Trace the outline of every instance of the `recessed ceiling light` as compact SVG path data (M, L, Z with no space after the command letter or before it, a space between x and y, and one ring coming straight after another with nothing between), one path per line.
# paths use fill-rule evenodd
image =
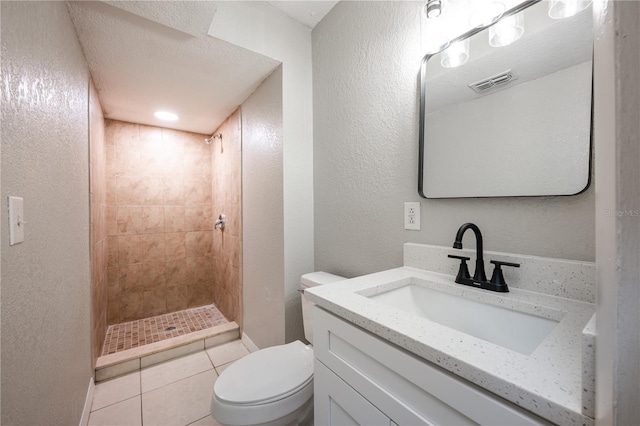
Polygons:
M162 120L170 121L174 121L178 120L178 116L175 114L170 112L162 111L158 111L156 112L155 113L155 117Z

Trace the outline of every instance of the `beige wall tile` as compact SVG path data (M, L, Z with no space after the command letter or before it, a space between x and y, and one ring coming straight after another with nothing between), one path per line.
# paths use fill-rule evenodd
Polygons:
M219 290L222 291L222 290L226 291L229 282L228 277L231 266L229 263L214 257L213 262L214 293Z
M186 253L187 257L192 257L203 256L212 253L212 231L194 231L192 232L187 232L185 237L186 249Z
M143 266L140 262L136 264L122 265L118 266L118 276L120 292L120 297L122 298L124 294L132 293L138 291L143 291Z
M204 138L211 135L201 135L193 133L184 133L184 155L209 156L211 151L211 146L204 143Z
M241 265L241 259L240 255L241 251L241 242L239 237L232 235L227 235L225 242L225 249L228 250L229 256L229 263L232 265L237 267Z
M176 156L182 157L185 149L185 145L189 139L189 136L184 132L172 129L162 128L162 141L163 147L166 152L170 152Z
M143 293L144 313L144 317L159 315L167 312L166 302L167 298L166 289L164 288L157 288L155 289L146 291Z
M162 178L157 177L117 176L117 202L119 206L132 205L163 205L164 201L164 183Z
M144 259L143 239L143 235L122 235L118 237L118 262L119 266L137 263L141 263Z
M164 232L164 211L162 206L154 207L118 207L117 215L118 231L119 235L130 234L153 233L159 233Z
M144 317L144 305L143 294L143 291L121 294L119 310L120 316L120 321L124 322L142 318Z
M118 236L109 236L107 245L108 249L107 264L108 267L113 267L118 265L119 259L119 251Z
M142 257L144 262L163 261L165 260L165 233L160 233L158 234L146 234L142 235L142 247L143 253Z
M159 262L146 262L142 264L142 285L145 290L162 289L166 287L165 271L166 271L165 267L166 265L164 261Z
M165 260L172 260L186 258L185 232L180 232L178 233L169 233L165 234Z
M236 204L240 203L241 191L241 152L237 151L233 151L224 154L229 155L229 159L225 166L228 171L228 174L225 180L225 204Z
M116 149L115 174L117 176L147 176L146 170L142 166L142 153L136 148L128 148L120 147Z
M164 231L164 211L163 207L144 207L141 209L142 221L142 233L160 233Z
M177 232L182 232L186 230L185 225L185 214L186 210L184 206L164 206L164 231L168 233Z
M99 241L98 229L99 227L98 219L99 213L99 205L95 202L91 202L90 205L90 245L92 246Z
M131 123L122 122L113 120L105 120L105 127L106 141L107 145L115 145L116 149L121 148L139 147L139 125Z
M117 215L117 206L106 206L106 213L107 235L110 236L114 236L118 234Z
M106 187L106 191L107 203L110 205L116 205L117 195L117 189L116 180L115 176L112 178L107 179Z
M224 232L231 235L240 236L241 234L241 221L240 204L225 204L220 211L226 214L226 224Z
M185 204L190 205L212 205L212 186L210 181L202 180L196 180L184 179L184 194Z
M175 205L184 206L185 201L184 192L184 182L183 177L179 176L177 177L166 177L163 179L164 187L164 202L165 206L170 205Z
M140 142L139 149L146 151L157 151L161 150L162 144L162 129L158 127L149 126L145 125L139 125L139 136Z
M167 311L170 312L186 309L188 308L189 297L189 293L187 285L179 285L181 286L168 287L166 290L166 303Z
M116 324L121 322L119 313L120 305L119 296L118 299L108 301L107 306L107 324L109 325Z
M134 234L141 233L144 227L143 224L143 207L128 207L117 207L116 217L117 223L118 235L129 234Z
M213 230L213 206L197 206L191 207L187 206L184 210L184 223L186 231L208 231Z
M194 180L211 180L211 175L212 167L210 155L193 155L189 154L184 156L184 178Z
M189 301L189 307L193 307L202 306L208 303L209 300L212 300L213 294L212 287L210 282L204 282L200 283L196 283L195 285L190 286Z
M108 209L106 203L100 203L99 207L100 211L98 221L99 228L99 232L98 239L101 240L105 239L108 235L107 228L108 230Z
M197 283L209 283L212 287L213 283L213 259L207 255L202 257L188 257L186 260L186 273L187 283L190 287Z
M115 146L111 145L112 146L107 146L105 151L106 157L106 174L105 178L108 180L116 176L116 150Z
M187 273L186 260L184 257L183 259L171 260L166 261L165 267L166 287L183 286L187 283Z
M117 267L109 267L107 270L107 300L112 301L117 300L120 294L119 282L118 269Z
M204 143L205 135L115 121L108 121L109 143L104 151L106 162L104 173L107 177L103 194L94 196L105 198L108 206L103 212L104 220L96 216L93 221L105 223L102 228L93 230L96 236L108 235L104 248L111 242L110 262L104 265L105 279L110 285L105 296L112 300L106 316L109 321L125 321L201 304L211 303L213 299L213 259L211 255L213 243L212 172L211 148Z
M173 179L183 179L184 177L185 168L183 160L183 155L170 152L166 152L164 156L163 162L160 166L159 169L162 176Z

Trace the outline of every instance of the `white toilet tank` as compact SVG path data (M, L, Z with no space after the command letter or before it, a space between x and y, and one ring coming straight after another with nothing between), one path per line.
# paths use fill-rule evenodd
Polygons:
M311 343L313 343L313 331L312 314L314 303L307 300L304 294L304 290L311 287L327 284L347 279L347 278L323 272L313 272L301 276L301 288L302 292L301 295L304 330L305 338Z

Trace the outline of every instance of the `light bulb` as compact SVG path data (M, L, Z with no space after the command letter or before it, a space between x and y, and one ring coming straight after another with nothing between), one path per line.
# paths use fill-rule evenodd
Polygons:
M429 18L436 18L440 16L442 12L442 0L428 0L425 6L425 13L428 19Z
M522 13L517 13L519 14L504 17L498 22L490 27L489 28L489 44L493 47L501 47L509 45L519 39L524 34L524 17Z
M445 50L442 53L441 65L446 68L452 68L460 66L467 62L469 55L469 38L457 41L453 43Z
M553 19L561 19L570 17L575 15L581 11L587 8L592 2L592 0L551 0L549 3L549 8L548 12L549 16Z

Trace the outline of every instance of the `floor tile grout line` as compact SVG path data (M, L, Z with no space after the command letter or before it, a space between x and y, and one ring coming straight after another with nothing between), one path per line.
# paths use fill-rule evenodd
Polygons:
M91 409L90 412L90 414L95 412L100 411L104 409L123 402L130 400L137 397L141 397L142 393L138 393L138 394L132 396L124 399L122 400L117 401L95 410ZM93 405L93 400L92 402L92 407Z
M217 373L213 367L209 369L196 373L190 375L164 385L141 393L141 396L145 394L149 394L159 390L168 386L175 385L175 384L199 375L212 371L217 375Z

